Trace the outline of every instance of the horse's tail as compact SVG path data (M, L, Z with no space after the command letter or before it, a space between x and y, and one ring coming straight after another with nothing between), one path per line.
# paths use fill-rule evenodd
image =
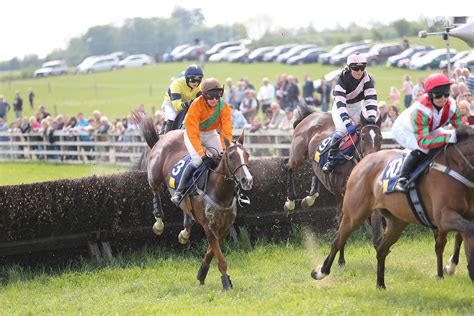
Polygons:
M141 113L136 111L132 111L132 116L138 125L149 147L152 148L158 142L159 138L159 136L156 130L155 125L152 118L150 116L146 116Z
M298 106L297 112L295 116L295 120L293 124L293 128L297 128L295 127L305 118L311 114L317 111L315 108L308 105L304 102L301 102Z

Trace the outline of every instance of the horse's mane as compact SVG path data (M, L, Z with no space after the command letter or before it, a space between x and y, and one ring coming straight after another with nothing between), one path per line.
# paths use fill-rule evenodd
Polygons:
M456 129L456 134L458 142L473 136L474 134L474 128L469 126L463 126Z
M295 120L293 124L293 128L297 128L295 127L305 118L311 114L317 111L316 108L312 107L308 105L304 102L301 102L298 106L297 112L295 116Z

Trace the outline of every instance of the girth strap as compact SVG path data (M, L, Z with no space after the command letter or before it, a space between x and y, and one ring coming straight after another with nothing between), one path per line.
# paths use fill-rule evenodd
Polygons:
M431 165L432 168L441 172L447 174L470 188L474 188L474 182L472 182L454 170L448 167L438 163L434 162Z

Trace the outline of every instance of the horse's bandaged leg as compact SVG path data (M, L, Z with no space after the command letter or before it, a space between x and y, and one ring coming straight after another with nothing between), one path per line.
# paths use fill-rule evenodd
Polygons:
M154 196L153 201L153 214L155 217L164 218L164 215L162 207L161 200L159 196Z

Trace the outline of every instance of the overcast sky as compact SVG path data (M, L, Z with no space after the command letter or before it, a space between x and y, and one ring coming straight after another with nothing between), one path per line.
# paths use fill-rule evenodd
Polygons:
M420 16L429 17L448 14L437 6L433 9L434 5L427 6L425 1L392 0L388 1L366 0L291 0L287 1L249 0L213 1L199 0L195 1L185 0L88 0L76 1L72 0L3 0L1 4L0 29L0 60L7 60L15 56L22 57L27 54L36 54L43 57L55 48L65 48L69 39L84 34L90 26L114 23L118 24L126 18L141 17L147 18L157 16L168 18L176 5L186 8L201 8L206 20L206 24L210 26L217 24L230 24L236 22L244 23L251 27L250 34L255 37L267 25L290 27L308 26L311 22L316 29L332 28L339 24L344 26L351 22L355 22L360 25L368 25L372 21L382 21L387 23L402 18L417 20ZM473 8L472 4L462 6L462 2L473 3L464 1L457 1L457 8ZM429 3L438 3L433 0Z

